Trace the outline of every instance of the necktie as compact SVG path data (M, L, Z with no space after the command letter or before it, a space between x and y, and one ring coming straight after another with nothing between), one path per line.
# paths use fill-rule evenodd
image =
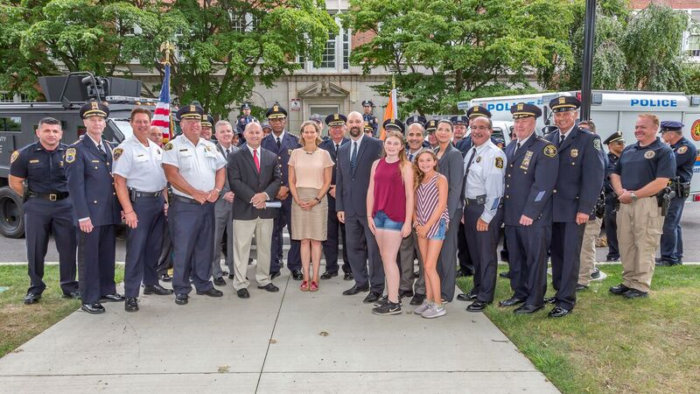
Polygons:
M471 150L472 152L468 161L465 173L465 179L467 175L471 166L476 153L476 148L472 148Z
M521 143L519 142L516 143L516 148L513 152L514 156L516 153L519 149L521 145Z
M226 151L226 156L227 158L230 153L230 149L227 148L225 151Z
M409 153L408 158L411 163L413 160L413 153Z
M260 173L260 164L259 159L257 153L257 149L254 149L253 152L253 159L256 166L257 172Z
M99 151L105 160L107 160L107 154L103 148L102 144L98 144L97 147Z
M560 133L559 145L561 145L563 142L565 138L565 135Z
M276 137L276 143L278 150L281 148L281 142L279 137Z
M335 144L335 150L336 154L339 148L339 145L341 144Z
M357 141L353 141L353 147L351 155L351 166L352 170L354 170L356 166L357 162L357 152L358 150L357 145Z

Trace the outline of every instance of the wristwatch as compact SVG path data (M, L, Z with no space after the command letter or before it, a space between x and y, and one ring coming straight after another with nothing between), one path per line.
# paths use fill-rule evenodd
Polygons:
M632 199L632 201L636 201L638 200L638 196L633 192L631 192L630 195Z

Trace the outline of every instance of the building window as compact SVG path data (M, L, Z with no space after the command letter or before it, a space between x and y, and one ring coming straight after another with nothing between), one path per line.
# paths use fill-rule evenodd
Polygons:
M689 11L691 18L691 26L687 32L686 43L685 48L689 56L694 57L700 57L700 10L691 10Z
M350 69L349 62L351 43L351 31L343 28L342 27L339 19L335 19L339 29L338 35L330 34L323 52L321 62L318 66L314 65L309 59L302 57L298 57L298 63L302 66L302 70L310 72L317 71L329 71L338 72Z

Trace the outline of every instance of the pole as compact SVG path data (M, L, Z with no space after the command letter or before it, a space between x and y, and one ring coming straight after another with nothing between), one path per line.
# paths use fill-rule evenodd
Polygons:
M586 0L586 6L584 32L584 46L581 97L581 103L580 120L590 120L590 115L592 82L593 60L595 40L595 22L596 0Z

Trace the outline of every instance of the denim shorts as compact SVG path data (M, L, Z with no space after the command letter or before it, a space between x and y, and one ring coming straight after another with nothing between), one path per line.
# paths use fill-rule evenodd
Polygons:
M444 219L440 219L438 226L438 230L434 236L429 238L429 240L444 241L446 233L447 225L446 220Z
M386 215L384 211L378 211L373 219L376 228L386 230L393 230L400 231L403 226L404 222L397 222L393 221Z

